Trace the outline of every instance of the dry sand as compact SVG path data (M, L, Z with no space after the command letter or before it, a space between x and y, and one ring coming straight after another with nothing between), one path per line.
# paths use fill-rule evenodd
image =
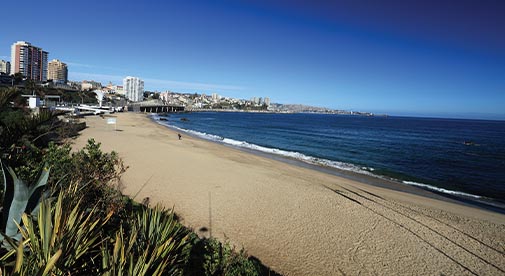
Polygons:
M101 117L89 117L85 119L88 127L75 142L75 147L81 148L89 137L101 143L105 151L117 151L129 168L123 178L124 194L133 195L139 193L135 199L139 201L149 196L151 204L160 203L175 210L182 218L182 222L197 231L203 227L210 229L213 236L222 240L226 238L234 244L245 249L275 271L287 275L473 275L505 275L505 215L495 213L432 198L372 186L248 153L222 145L186 136L178 140L177 133L157 124L142 114L125 113L117 115L117 131Z

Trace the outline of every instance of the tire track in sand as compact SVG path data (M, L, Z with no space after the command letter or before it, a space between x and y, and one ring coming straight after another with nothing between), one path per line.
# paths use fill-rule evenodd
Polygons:
M439 219L416 210L412 208L402 204L393 201L389 201L385 199L382 197L359 188L355 188L358 190L374 197L381 199L390 204L409 210L409 211L426 217L444 225L454 230L480 244L480 245L485 247L505 257L505 251L496 248L484 242L454 226Z
M427 229L436 236L456 247L482 262L505 274L504 270L463 246L436 230L422 222L410 216L396 210L384 204L349 189L339 186L343 190L334 189L324 186L324 187L341 196L361 206L371 212L383 218L408 232L428 245L468 272L474 275L478 275L476 271L473 270L461 262L457 260L455 256L451 256L450 253L445 251L436 245L432 237L427 237L419 231L419 227ZM385 214L387 210L391 211L397 214L418 226L416 227L409 227L393 219ZM368 204L374 204L380 208L385 209L385 211L381 212L370 207ZM378 198L384 201L389 202L389 201L379 196L374 195ZM358 199L352 197L359 197L359 201Z
M416 219L409 215L401 212L394 208L388 206L375 200L371 199L356 192L342 187L345 190L359 197L377 204L385 208L409 219L428 229L452 244L458 247L464 251L470 254L474 257L498 270L505 275L505 270L490 262L486 258L481 256L477 253L472 251L459 243L448 237L448 235L442 233L438 230L434 229L433 228L417 219ZM394 204L396 206L404 207L410 211L414 212L430 219L435 219L432 217L424 214L420 212L404 206L398 203L393 203L387 200L383 199L383 201ZM503 257L503 254L497 250L493 248L482 242L479 243L484 245L488 248L494 249L493 251L500 253ZM453 229L457 229L456 228L447 224L442 222L444 225L448 226ZM457 231L459 232L466 236L469 235L462 231ZM436 219L437 222L441 222L440 220Z

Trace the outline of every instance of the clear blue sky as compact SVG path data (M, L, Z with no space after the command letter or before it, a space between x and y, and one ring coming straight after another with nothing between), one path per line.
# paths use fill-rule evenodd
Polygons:
M25 40L48 51L50 59L57 58L69 64L69 77L73 80L93 79L105 83L119 83L127 74L144 78L146 90L210 93L239 98L270 97L273 102L306 104L340 109L379 112L404 115L505 119L505 1L450 0L446 1L350 1L275 1L131 1L82 0L72 1L29 1L21 3L14 1L2 1L2 25L0 32L0 59L10 59L10 45L18 40Z

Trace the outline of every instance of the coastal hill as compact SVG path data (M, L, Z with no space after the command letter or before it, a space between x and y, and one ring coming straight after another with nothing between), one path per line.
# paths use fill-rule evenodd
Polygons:
M374 114L369 112L361 112L342 110L331 109L329 108L312 106L300 104L279 104L275 103L270 106L270 110L275 110L276 112L299 113L326 113L331 114L352 115L374 116Z
M218 111L258 111L284 113L321 113L332 114L351 115L374 116L372 112L362 112L332 109L325 107L319 107L300 104L291 104L271 103L269 98L254 97L249 100L225 97L215 94L210 95L193 93L182 93L172 92L154 93L147 92L145 98L159 99L165 104L185 106L186 110L195 111L209 110Z

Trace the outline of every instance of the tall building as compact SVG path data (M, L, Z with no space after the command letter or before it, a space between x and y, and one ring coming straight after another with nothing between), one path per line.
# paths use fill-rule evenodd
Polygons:
M213 93L212 96L212 101L216 103L219 101L220 97L217 93Z
M137 102L143 100L144 86L144 81L139 78L135 77L127 76L123 81L123 88L125 92L125 97L131 101Z
M48 63L48 68L47 79L52 80L54 81L52 82L62 83L66 83L68 79L68 69L66 64L56 59L54 59Z
M18 41L11 46L11 73L13 74L20 73L27 78L37 81L46 81L47 79L48 52L42 50L41 48L34 46L27 42L23 41Z
M8 75L10 75L10 62L4 60L0 60L0 74L3 74L1 73Z

